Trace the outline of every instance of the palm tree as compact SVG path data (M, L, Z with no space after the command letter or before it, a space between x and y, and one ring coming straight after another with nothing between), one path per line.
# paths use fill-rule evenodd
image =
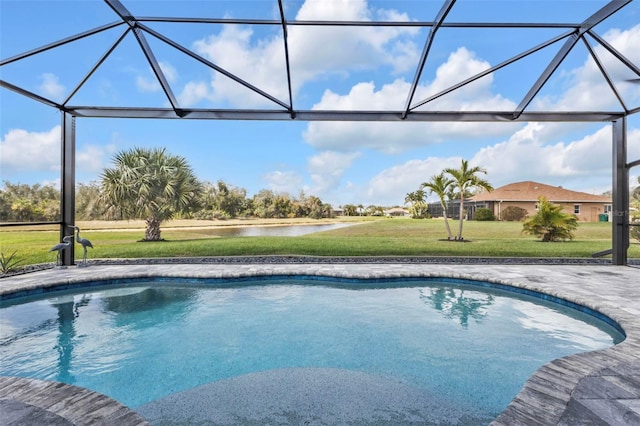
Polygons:
M134 148L127 151L121 151L113 157L114 167L105 169L101 176L101 196L108 210L125 219L142 218L146 220L145 241L160 241L160 222L171 219L177 213L186 211L193 206L198 197L201 187L188 163L183 157L167 154L164 148L149 149L141 148Z
M429 189L430 193L436 194L439 198L443 211L444 220L449 240L453 238L451 230L448 222L447 213L447 199L450 193L451 187L454 182L445 176L443 172L439 174L432 176L430 181L422 183L420 187Z
M629 233L631 237L640 242L640 177L638 177L638 186L633 189L631 196L631 206L636 210L632 210L630 218L632 223Z
M358 208L356 205L350 204L345 204L343 207L345 217L346 216L356 216L357 214Z
M563 207L549 202L544 196L540 196L537 203L538 212L533 216L525 220L523 224L523 232L540 237L543 242L552 242L560 240L572 239L574 230L578 227L577 217L572 214L567 214L562 211Z
M474 188L482 188L490 192L494 189L489 182L477 176L478 173L482 173L486 174L486 170L477 166L473 167L469 167L468 161L463 159L461 162L461 166L459 169L447 168L443 171L448 174L454 179L454 192L457 192L460 201L459 212L459 228L456 240L462 240L462 234L464 215L464 199L469 196Z
M410 203L411 205L411 213L413 218L424 218L427 212L427 205L425 201L426 192L422 189L417 190L406 194L404 201L405 204Z

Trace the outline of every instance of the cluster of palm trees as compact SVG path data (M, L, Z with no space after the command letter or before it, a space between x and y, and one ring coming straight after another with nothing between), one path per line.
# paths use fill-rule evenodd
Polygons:
M488 191L492 191L493 187L488 181L482 178L479 174L487 174L486 170L478 166L469 167L469 161L462 159L460 168L446 168L436 175L432 176L430 180L421 184L420 188L415 192L407 194L406 202L412 202L412 207L417 203L420 209L422 209L427 193L425 189L429 191L429 194L434 194L438 197L443 210L443 216L447 234L447 239L460 241L464 240L462 235L464 216L464 200L473 194L474 191L481 189ZM447 214L447 205L449 201L457 198L459 201L459 222L458 233L454 237L449 224Z

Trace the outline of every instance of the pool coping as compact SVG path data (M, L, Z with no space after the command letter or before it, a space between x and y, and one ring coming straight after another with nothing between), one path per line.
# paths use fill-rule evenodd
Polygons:
M627 422L640 420L640 269L626 266L602 265L538 265L470 264L362 263L334 263L327 264L255 263L213 264L171 264L95 265L44 270L0 280L0 296L26 291L37 291L59 285L68 285L95 280L135 279L148 277L211 278L223 279L262 276L285 276L298 275L355 279L410 278L445 277L464 280L481 280L544 294L579 304L615 320L625 332L626 340L617 345L602 350L572 355L549 362L540 368L529 378L520 392L502 413L491 423L495 426L525 424L575 424L589 421L610 424L632 424Z

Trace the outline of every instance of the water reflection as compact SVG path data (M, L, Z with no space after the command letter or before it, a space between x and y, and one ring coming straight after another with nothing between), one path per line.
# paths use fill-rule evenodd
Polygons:
M71 368L74 346L74 341L76 336L75 323L80 314L80 308L88 305L91 300L90 296L83 295L77 304L73 296L64 296L61 298L55 298L50 300L50 304L57 309L58 336L55 348L58 354L58 368L56 380L68 383L74 383L75 379L71 373Z
M211 236L230 237L244 237L283 236L291 237L305 235L313 233L337 229L353 225L350 223L339 223L335 224L303 225L287 225L265 226L228 227L212 228L207 229L206 233Z
M198 290L192 288L158 287L153 288L147 287L138 291L120 295L118 294L110 295L107 291L100 300L104 311L111 312L114 326L127 328L133 326L138 329L154 327L160 324L175 323L185 318L195 308L198 297Z
M470 319L475 320L476 323L480 323L488 314L488 307L494 303L494 299L493 295L467 291L465 295L465 289L444 287L437 288L425 288L420 291L420 298L449 319L457 319L462 327L466 329L468 327Z
M159 310L175 304L188 306L191 303L183 303L193 301L197 296L197 290L188 288L159 287L161 288L145 288L141 291L125 294L123 298L119 295L111 295L105 294L101 300L106 310L118 314L126 314L145 311Z

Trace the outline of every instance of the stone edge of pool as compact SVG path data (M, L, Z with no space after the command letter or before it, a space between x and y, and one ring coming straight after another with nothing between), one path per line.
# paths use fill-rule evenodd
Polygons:
M381 264L332 264L198 264L91 266L86 268L74 267L41 271L4 279L0 283L0 296L62 285L71 285L84 282L155 277L180 278L239 278L298 275L355 279L422 278L444 277L456 279L485 281L533 291L576 303L611 318L621 326L627 338L618 345L601 350L573 355L551 361L538 369L527 381L519 393L499 416L493 421L492 425L541 424L575 424L588 421L622 424L619 420L630 419L640 421L639 405L640 397L640 309L640 296L640 270L630 267L606 265L454 265L389 263ZM616 386L621 380L627 384Z
M84 388L57 382L25 378L0 376L0 407L3 414L3 424L36 425L79 425L92 424L134 426L145 426L149 423L134 411L108 396Z

